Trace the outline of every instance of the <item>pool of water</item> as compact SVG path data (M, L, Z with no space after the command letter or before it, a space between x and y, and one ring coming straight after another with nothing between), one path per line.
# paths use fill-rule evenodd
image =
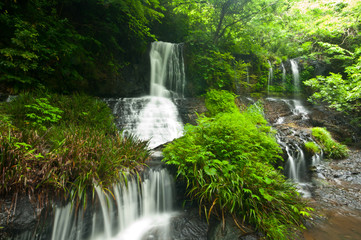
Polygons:
M325 220L318 223L314 226L305 231L303 235L305 240L361 240L361 212L341 212L333 210L325 213Z

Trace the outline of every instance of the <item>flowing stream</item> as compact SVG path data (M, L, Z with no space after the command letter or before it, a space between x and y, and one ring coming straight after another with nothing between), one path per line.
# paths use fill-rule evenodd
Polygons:
M273 70L271 62L268 60L269 68L268 80L267 89L267 93L269 96L270 89L271 84L272 86L273 78Z

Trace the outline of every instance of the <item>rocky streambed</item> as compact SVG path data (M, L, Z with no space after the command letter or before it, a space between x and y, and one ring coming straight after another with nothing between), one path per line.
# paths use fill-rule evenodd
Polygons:
M307 197L311 205L315 210L312 219L306 223L307 229L300 238L308 240L320 240L361 239L361 150L357 143L360 135L357 129L351 125L340 114L331 112L321 107L316 108L309 106L297 110L297 104L289 100L275 99L267 99L265 102L265 110L266 116L270 123L276 128L283 139L287 139L288 142L301 143L303 139L310 138L311 127L326 127L332 134L335 139L340 140L347 140L351 142L354 147L350 149L350 153L348 158L341 160L324 159L320 162L312 166L311 161L308 161L308 170L309 181L308 188L309 194Z

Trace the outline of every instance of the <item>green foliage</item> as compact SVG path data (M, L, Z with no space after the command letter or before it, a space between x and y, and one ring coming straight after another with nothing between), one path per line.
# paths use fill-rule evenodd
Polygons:
M214 116L218 114L219 113L232 113L239 112L238 108L235 104L235 97L237 96L232 93L225 90L217 90L213 89L209 91L208 91L205 96L205 104L207 109L210 116Z
M313 155L321 152L321 150L317 145L315 142L306 142L304 145L306 151L311 154Z
M229 213L241 220L242 224L252 224L256 229L264 232L268 239L290 239L295 232L294 230L303 227L302 223L303 215L308 215L308 211L292 184L286 180L282 174L271 165L280 159L280 149L275 139L273 132L262 115L261 108L253 107L241 112L227 112L218 114L211 118L201 116L198 120L198 126L186 125L184 136L167 145L163 152L165 157L163 161L177 167L177 177L186 181L188 194L190 198L198 201L200 208L208 219L213 214L219 216ZM229 104L233 102L231 98Z
M310 79L304 82L305 86L310 86L315 92L308 100L315 103L320 102L324 102L328 103L330 107L335 109L339 111L345 110L349 110L351 106L347 101L347 96L349 93L349 87L345 81L342 77L342 75L338 74L330 73L330 75L326 77L322 76L318 76L315 78Z
M70 194L73 198L77 197L82 198L88 188L98 184L105 189L120 180L119 175L125 172L137 172L148 158L150 153L147 149L147 143L130 136L125 138L116 130L110 110L105 103L85 95L66 96L54 94L39 93L33 94L26 93L19 95L12 103L2 103L0 110L0 139L1 143L0 150L0 194L11 193L19 191L27 191L31 194L46 189L63 194ZM35 117L29 120L35 120L34 124L27 124L29 116L32 112Z
M61 118L61 114L64 112L58 108L51 105L50 104L48 99L46 98L37 98L39 99L34 99L35 103L29 105L25 105L25 108L31 113L27 113L26 116L30 121L34 127L39 128L42 130L46 130L46 125L54 123L57 123Z
M326 156L333 159L341 159L347 157L348 155L349 150L348 150L347 146L341 144L337 142L333 139L331 135L325 128L315 127L316 128L312 128L312 135L316 140L321 147Z
M311 87L314 92L312 96L309 99L310 101L315 103L319 102L323 102L327 103L330 107L335 109L339 111L343 111L347 113L352 113L356 114L360 111L361 89L361 65L360 48L357 48L353 54L352 52L353 60L353 64L345 68L345 72L348 74L346 79L340 74L330 73L330 76L318 76L315 78L305 81L304 84Z
M2 4L0 11L0 23L2 27L2 33L0 37L0 81L11 87L16 91L26 88L35 88L40 84L57 91L68 92L83 90L90 92L100 86L99 79L115 78L121 68L134 60L133 58L145 51L149 39L155 39L148 26L154 21L159 21L163 15L158 11L162 9L158 0L145 1L137 0L119 0L105 1L99 0L79 1L75 0L65 1L56 1L35 0L30 2L7 1ZM87 9L87 11L78 11L78 9Z
M189 53L192 62L191 64L190 73L200 84L204 81L209 88L223 89L231 91L235 91L237 87L241 84L246 84L240 80L244 79L246 75L246 67L249 66L241 60L236 60L234 56L229 52L222 52L213 48L206 44L197 44L193 45L191 42L191 47L192 51Z

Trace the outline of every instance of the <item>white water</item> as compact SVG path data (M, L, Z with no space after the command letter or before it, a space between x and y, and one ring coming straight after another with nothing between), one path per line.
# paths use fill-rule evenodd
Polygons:
M285 90L286 87L286 69L283 63L281 63L282 75L282 85Z
M129 177L128 186L124 183L113 186L112 194L104 192L98 187L96 187L96 201L93 205L91 210L85 210L81 207L77 209L69 203L68 205L56 209L51 240L83 240L87 239L92 240L130 240L153 239L165 240L169 239L168 226L171 218L177 215L172 210L174 190L173 181L165 169L158 171L150 170L147 178L140 182L136 179ZM93 215L85 218L85 211L89 215Z
M177 98L184 98L185 81L184 60L183 61L182 45L164 42L153 42L150 53L151 72L150 93L151 96L155 96L168 98L172 97Z
M122 128L125 134L130 133L135 135L142 140L149 140L149 148L152 149L160 145L170 141L183 135L183 124L178 112L177 108L173 101L173 98L184 98L185 79L184 66L182 52L182 45L162 42L153 42L150 54L151 70L150 89L150 95L146 97L117 99L113 109L113 115L118 116L117 121L118 128Z
M169 240L168 227L170 220L176 213L172 212L173 198L173 181L166 170L155 171L149 170L148 177L141 182L131 178L126 187L125 183L114 186L110 193L102 192L100 188L96 188L96 204L91 206L95 211L87 212L88 218L83 220L83 209L73 209L70 204L64 207L56 209L53 232L51 240L131 240L152 239ZM132 133L141 139L150 141L149 145L150 149L179 137L182 136L183 126L172 98L184 98L185 80L183 58L181 45L161 42L154 42L150 52L151 72L150 95L146 97L105 100L109 103L116 101L113 107L113 114L117 116L117 125L123 129L123 134Z
M308 113L309 115L309 110L307 110L305 106L304 106L300 100L292 99L282 99L282 101L283 101L287 104L294 115L301 115L303 120L305 120L309 119Z
M311 159L307 159L304 152L302 148L304 143L308 141L313 141L309 138L300 137L303 135L295 136L299 134L291 128L288 130L291 131L291 135L290 139L294 138L293 137L301 139L301 143L295 141L284 139L281 136L277 135L277 140L280 145L284 148L287 155L287 158L285 166L285 174L288 178L293 180L295 182L299 192L300 192L304 198L311 197L310 187L313 185L309 182L309 178L307 175L309 165L316 165L321 163L322 159L322 153L313 155ZM290 99L285 99L267 98L267 100L272 101L282 101L286 103L292 113L291 117L284 116L278 118L274 124L277 125L292 122L295 115L299 119L306 120L310 118L308 115L310 111L304 106L300 100Z
M296 60L295 59L291 59L290 61L294 84L294 93L296 93L300 91L300 78L298 64Z
M271 62L268 60L269 68L268 80L267 91L268 96L269 94L269 89L272 84L273 80L273 70Z

